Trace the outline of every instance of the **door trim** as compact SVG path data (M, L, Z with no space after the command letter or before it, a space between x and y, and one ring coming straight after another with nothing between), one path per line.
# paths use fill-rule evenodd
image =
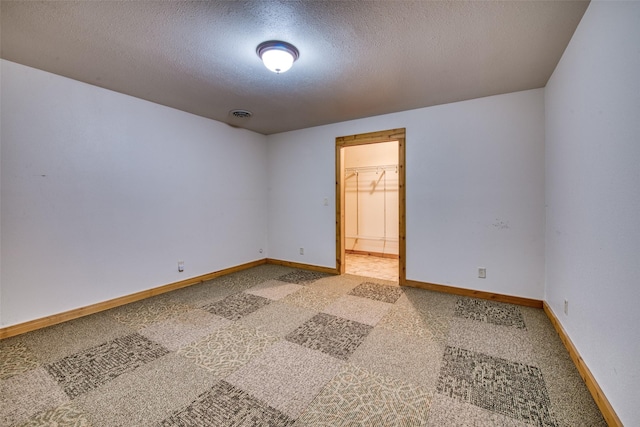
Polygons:
M405 174L406 151L405 147L406 141L406 128L401 128L382 131L338 137L336 139L336 162L335 167L336 179L336 270L341 274L345 274L345 217L344 208L345 204L344 181L344 147L398 141L398 156L399 204L398 208L399 218L399 285L406 285L406 199Z

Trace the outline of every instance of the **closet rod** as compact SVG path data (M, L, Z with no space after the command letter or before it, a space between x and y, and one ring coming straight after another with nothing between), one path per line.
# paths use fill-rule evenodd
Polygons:
M371 166L367 166L355 167L345 168L345 172L357 172L378 171L382 170L386 171L388 170L397 172L398 168L398 167L397 163L393 165L385 165Z
M344 238L351 239L372 240L395 242L399 241L399 238L386 238L383 236L375 236L355 235L348 235Z

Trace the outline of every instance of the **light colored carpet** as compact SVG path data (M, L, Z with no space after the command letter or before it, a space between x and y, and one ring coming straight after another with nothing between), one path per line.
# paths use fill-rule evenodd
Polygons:
M20 336L0 341L0 425L5 426L332 426L602 426L606 425L557 335L542 310L396 286L395 281L356 275L333 276L273 265L264 265L146 300Z

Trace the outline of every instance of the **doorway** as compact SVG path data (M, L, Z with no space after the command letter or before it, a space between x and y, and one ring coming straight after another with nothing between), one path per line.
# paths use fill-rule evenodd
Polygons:
M372 276L390 280L393 276L389 277L389 268L396 268L394 280L403 286L406 280L405 171L405 128L340 137L336 138L336 268L342 274L347 273L349 260L363 270L372 267L377 271Z

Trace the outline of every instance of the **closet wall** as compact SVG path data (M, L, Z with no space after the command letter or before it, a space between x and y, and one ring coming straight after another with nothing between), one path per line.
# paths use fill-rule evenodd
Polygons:
M345 194L345 242L347 251L362 252L392 256L397 256L399 252L398 211L398 175L397 171L398 157L398 142L390 142L347 147L344 154Z

